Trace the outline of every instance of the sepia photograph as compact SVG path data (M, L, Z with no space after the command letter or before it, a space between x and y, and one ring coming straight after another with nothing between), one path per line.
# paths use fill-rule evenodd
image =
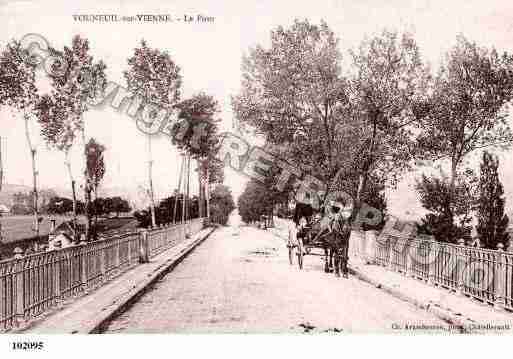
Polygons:
M305 336L341 341L355 334L414 343L413 337L445 338L505 336L513 334L513 75L513 3L506 1L373 0L289 1L100 1L84 2L0 0L0 338L8 356L29 352L39 355L71 339L85 354L106 337L127 352L142 343L187 342L188 348L225 338L241 338L238 346L262 346L254 334L295 339L287 345L300 348Z

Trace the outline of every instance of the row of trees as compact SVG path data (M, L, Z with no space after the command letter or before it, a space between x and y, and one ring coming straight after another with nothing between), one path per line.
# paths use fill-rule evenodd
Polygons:
M89 103L94 102L102 93L106 85L105 66L101 61L96 62L90 54L88 40L78 37L73 38L71 47L64 46L63 50L49 49L49 53L63 59L62 63L54 62L48 74L51 84L50 94L40 95L36 84L36 62L18 41L12 40L6 47L0 57L0 105L8 106L24 119L26 138L32 161L33 185L33 208L36 236L39 231L39 218L37 176L37 150L33 144L29 123L36 120L41 127L41 134L48 146L64 152L66 160L65 165L69 173L73 198L73 211L75 223L78 212L77 203L76 183L69 158L71 148L80 137L83 146L84 172L85 211L87 217L86 234L88 239L91 226L91 193L96 190L105 172L105 164L103 159L104 147L92 138L86 141L85 126L83 116L90 108Z
M48 146L64 153L66 166L73 196L73 213L75 222L79 209L77 186L70 159L70 151L75 145L83 146L83 164L84 169L83 184L86 221L86 238L90 238L91 221L94 213L93 203L106 169L104 159L105 147L93 138L87 139L84 115L97 103L104 99L107 83L105 63L94 59L90 52L89 41L81 36L74 36L70 45L62 49L48 48L50 58L61 60L44 63L51 81L50 93L40 94L36 85L36 75L37 63L17 40L10 41L0 56L0 105L9 106L25 121L26 138L32 161L33 185L33 209L36 232L38 232L38 218L37 151L32 143L29 122L36 120L41 127L41 135ZM211 156L219 142L217 124L219 120L213 117L219 112L217 100L201 92L186 100L180 100L182 81L180 70L166 51L150 48L144 40L140 45L127 60L127 68L124 74L127 89L142 106L135 111L138 124L148 131L148 187L146 191L149 198L152 225L156 225L155 204L152 175L153 162L152 158L150 129L160 125L158 111L178 111L181 122L172 126L167 132L173 135L173 142L182 151L182 172L186 167L187 187L177 189L189 197L190 158L198 160L199 195L202 202L211 183L222 181L222 168L212 160ZM204 130L200 140L194 138L193 128L199 121L203 124ZM158 108L144 114L141 108L149 104L157 104Z
M310 176L317 179L330 190L343 189L355 199L353 220L363 201L373 205L372 198L386 186L394 186L404 173L427 160L449 163L447 200L450 204L446 219L450 224L459 219L453 208L458 199L458 184L466 181L465 158L478 149L500 150L510 147L513 137L507 118L506 106L513 96L513 55L479 46L461 35L456 38L456 43L442 60L438 69L434 72L424 61L413 34L385 30L362 41L357 48L349 51L349 60L344 62L338 39L326 23L318 25L296 20L290 28L279 27L272 31L270 47L255 46L243 60L241 92L232 98L233 111L242 129L263 135L268 144L279 149L275 152L299 170L295 177L306 178Z
M176 193L174 195L161 200L155 210L155 217L157 225L175 223L179 223L186 220L202 217L200 209L206 205L206 200L201 201L198 196L194 196L187 198L181 194ZM229 215L235 207L234 201L231 192L227 186L221 184L217 184L211 193L210 202L210 220L215 223L226 225L228 220ZM135 211L134 216L138 221L140 227L146 228L152 225L151 210L152 209L148 208L143 210Z
M175 195L162 199L155 208L154 212L155 216L155 224L160 225L174 223L181 223L182 221L200 217L199 216L199 208L206 203L200 204L198 196L193 196L187 199L184 195L175 193ZM134 216L137 220L140 227L147 228L152 226L152 212L151 207L146 208L146 209L135 211Z
M99 197L94 199L91 204L91 214L94 216L107 216L114 212L117 218L120 213L128 213L131 211L131 207L128 201L118 196L112 197ZM73 214L73 200L65 197L55 197L50 200L47 206L43 208L43 213L54 214ZM77 201L77 214L85 214L85 203L82 201Z
M133 54L127 61L128 67L124 74L128 90L135 98L139 98L143 104L157 104L159 108L154 108L144 119L140 119L139 125L145 127L148 133L147 139L148 147L148 180L149 186L147 191L150 202L151 223L154 227L157 223L156 209L153 186L152 173L153 163L151 151L152 138L150 134L152 128L158 128L161 124L158 113L169 112L177 112L179 121L170 125L165 131L171 136L172 142L181 153L182 161L178 182L178 190L186 199L190 197L190 159L196 160L199 190L199 204L209 200L208 191L212 183L222 182L223 176L222 168L214 162L212 156L220 142L218 131L219 119L215 117L220 111L218 102L211 96L202 92L198 93L187 99L181 99L182 78L179 67L172 59L168 52L149 47L146 41L142 40L139 47L135 48ZM204 206L199 206L200 215L204 217ZM195 132L201 127L201 136L195 136Z
M131 208L128 201L118 196L113 197L99 197L94 199L91 204L91 214L94 216L107 216L114 212L118 217L120 213L127 213L131 211ZM53 196L46 202L39 206L39 213L42 214L73 215L74 211L74 204L72 199L65 197ZM11 214L18 215L28 215L33 214L34 211L32 199L32 195L19 193L15 196L26 198L26 200L15 203L11 208ZM85 214L85 202L78 200L76 203L76 212L80 215Z

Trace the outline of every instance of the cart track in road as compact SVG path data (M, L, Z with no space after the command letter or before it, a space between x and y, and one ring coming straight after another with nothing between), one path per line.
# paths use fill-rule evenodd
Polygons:
M178 266L161 280L126 312L111 322L105 332L112 333L297 333L319 333L378 332L405 333L392 328L408 325L443 326L448 325L429 313L391 296L353 277L342 279L323 272L323 266L320 257L306 256L303 271L288 264L288 254L284 239L271 231L266 231L247 226L239 226L236 222L232 226L219 229ZM442 330L430 330L429 332L446 332Z

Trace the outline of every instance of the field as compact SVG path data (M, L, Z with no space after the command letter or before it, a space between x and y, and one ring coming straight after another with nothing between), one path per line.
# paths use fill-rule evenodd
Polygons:
M32 230L34 225L32 216L7 216L3 217L0 217L1 229L1 242L5 244L25 239L29 239L34 237L36 233ZM121 217L119 218L105 218L99 219L99 230L102 232L106 232L114 230L124 230L136 228L137 222L131 217ZM56 219L56 226L67 220L71 220L71 216L51 216L53 217L44 216L42 221L40 224L40 236L45 236L49 234L50 230L50 221L52 218ZM86 218L82 216L83 217L79 217L79 222L84 223Z

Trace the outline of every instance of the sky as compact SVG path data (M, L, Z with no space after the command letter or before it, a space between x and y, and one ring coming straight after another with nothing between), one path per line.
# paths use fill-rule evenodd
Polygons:
M324 19L340 39L340 49L347 57L347 50L356 47L361 40L385 28L413 32L422 52L424 59L436 67L442 55L454 44L457 34L461 33L482 45L513 52L513 3L506 1L431 1L427 0L407 1L390 0L386 1L357 0L349 1L215 1L106 1L79 4L63 1L0 1L0 47L13 38L19 39L27 33L41 34L55 48L70 44L72 36L79 34L89 39L92 54L106 63L108 79L125 86L122 73L126 68L126 61L142 38L152 47L167 50L180 67L183 78L182 99L201 91L213 95L220 103L223 130L230 130L233 118L229 97L236 94L240 89L242 55L258 44L268 46L270 31L280 25L290 26L295 18L306 19L316 24ZM145 136L139 132L132 118L109 107L92 110L85 115L87 137L94 137L106 146L107 172L103 186L142 198L141 189L147 187L147 148ZM0 129L6 183L31 185L31 169L30 154L26 145L23 121L5 108L0 110ZM154 167L154 182L156 197L161 198L171 193L177 183L178 155L168 139L162 137L152 139ZM48 149L39 136L37 126L32 126L31 132L38 147L38 159L39 183L44 187L69 188L69 183L61 153ZM136 23L132 22L104 23L75 22L72 15L116 14L123 16L142 14L169 14L177 18L192 16L215 17L213 22ZM424 169L420 169L406 175L398 187L387 191L388 203L391 212L398 215L417 214L422 211L413 187L414 180ZM510 165L513 156L508 152L501 155L501 174L508 200L508 208L513 209L513 169ZM226 181L236 196L242 191L247 178L230 169L226 169ZM80 179L80 146L76 146L72 157L75 176ZM40 73L37 80L42 92L48 90L47 79ZM195 191L197 181L192 180L192 190ZM472 160L471 165L476 167L477 161Z

